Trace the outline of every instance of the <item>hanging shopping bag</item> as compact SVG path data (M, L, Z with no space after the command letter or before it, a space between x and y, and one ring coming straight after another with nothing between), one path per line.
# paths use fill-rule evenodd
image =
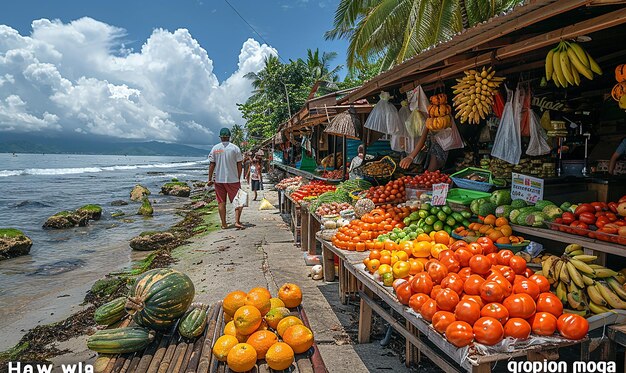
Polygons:
M495 116L500 119L502 116L505 104L505 100L502 95L501 91L498 91L494 97L493 111Z
M530 136L530 129L531 93L529 86L527 89L522 88L518 88L521 92L521 96L519 99L521 102L521 111L520 132L521 136L527 137Z
M401 124L398 112L394 105L389 102L390 96L388 93L383 91L379 96L380 100L374 107L365 123L364 127L377 132L391 135L399 130Z
M518 164L521 156L521 143L519 121L521 109L513 106L514 98L513 91L505 87L507 94L507 99L496 135L491 153L491 155L512 164Z
M444 151L448 151L454 149L463 148L464 144L456 125L453 119L451 127L438 131L434 136L435 139Z
M248 198L248 194L244 190L240 188L232 202L234 208L248 207L249 203Z
M530 110L530 119L529 123L530 137L530 141L527 149L526 154L532 156L538 156L547 154L550 152L551 148L547 141L547 136L540 123L540 118L534 111Z

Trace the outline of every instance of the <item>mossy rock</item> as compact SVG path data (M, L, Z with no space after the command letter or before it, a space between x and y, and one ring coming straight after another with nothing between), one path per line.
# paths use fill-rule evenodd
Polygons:
M121 206L128 205L128 202L127 202L123 200L115 200L110 203L111 206Z
M183 182L170 182L163 185L161 189L161 194L168 195L180 197L189 197L191 192L191 188L187 183Z
M70 211L65 210L57 213L47 219L47 221L43 224L43 228L52 229L66 229L71 228L77 226L86 226L89 219L88 215Z
M100 205L92 204L88 204L77 209L75 213L87 215L88 219L93 220L98 220L101 218L102 212L102 208Z
M132 190L130 193L130 199L133 201L142 201L144 197L150 195L151 193L148 188L145 187L139 184L137 184Z
M2 260L10 258L28 254L32 245L32 240L19 230L12 228L4 228L0 230L0 260Z
M139 215L148 216L152 216L154 211L150 202L147 198L144 198L142 204L137 213Z
M132 249L140 251L151 251L161 249L165 249L170 248L176 246L177 239L172 233L168 232L144 232L141 234L131 239L129 244Z
M111 217L116 218L120 217L125 216L125 213L122 211L116 211L112 213L111 212Z

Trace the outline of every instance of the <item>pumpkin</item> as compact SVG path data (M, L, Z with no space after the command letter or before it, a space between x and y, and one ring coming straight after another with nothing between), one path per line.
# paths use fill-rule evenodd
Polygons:
M138 277L131 291L125 306L127 312L132 315L134 321L139 325L158 330L166 329L185 313L194 298L194 286L190 278L186 275L173 269L166 268L164 269L154 269L146 272Z
M204 331L207 321L207 314L208 306L204 304L200 304L198 307L193 309L184 316L179 324L178 329L180 335L186 338L191 339L195 338L201 335Z
M106 354L115 354L136 352L145 348L152 342L154 335L147 329L139 327L127 327L120 328L101 330L90 336L87 341L87 347L96 352Z
M617 66L615 70L615 78L618 83L625 82L626 80L626 64L621 64Z
M615 85L611 91L611 95L614 100L619 102L622 96L626 95L626 82L620 82Z
M125 309L126 297L120 297L102 305L95 310L94 315L94 321L99 325L110 325L120 320L127 314Z

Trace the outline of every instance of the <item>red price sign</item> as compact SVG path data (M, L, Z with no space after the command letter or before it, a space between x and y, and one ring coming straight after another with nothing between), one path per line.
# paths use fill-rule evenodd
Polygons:
M431 204L434 206L441 206L446 204L446 200L448 192L449 184L445 183L441 183L437 184L433 184L432 189L433 193L432 194L432 199Z

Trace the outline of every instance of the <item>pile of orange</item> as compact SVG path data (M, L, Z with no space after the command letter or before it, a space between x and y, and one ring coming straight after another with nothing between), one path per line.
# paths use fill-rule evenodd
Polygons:
M399 207L391 205L385 205L374 209L360 218L353 220L346 226L339 228L332 240L333 245L338 248L352 251L381 250L385 247L382 242L377 241L377 237L382 234L388 233L395 228L404 228L403 220L417 209L408 207Z
M302 291L296 284L286 283L279 290L276 298L272 298L270 292L265 288L258 287L251 290L247 293L238 290L230 293L223 300L224 318L227 322L224 328L223 335L216 340L212 348L213 354L218 360L227 362L229 369L235 372L245 372L251 370L260 359L265 359L270 368L276 370L288 369L293 363L295 354L307 352L313 344L313 334L298 317L291 315L289 308L298 307L302 301Z
M487 237L497 244L512 244L519 243L524 241L524 237L520 236L514 235L511 227L507 218L503 217L497 217L491 214L481 219L483 223L471 223L467 228L463 227L458 227L454 232L460 236L465 237Z

